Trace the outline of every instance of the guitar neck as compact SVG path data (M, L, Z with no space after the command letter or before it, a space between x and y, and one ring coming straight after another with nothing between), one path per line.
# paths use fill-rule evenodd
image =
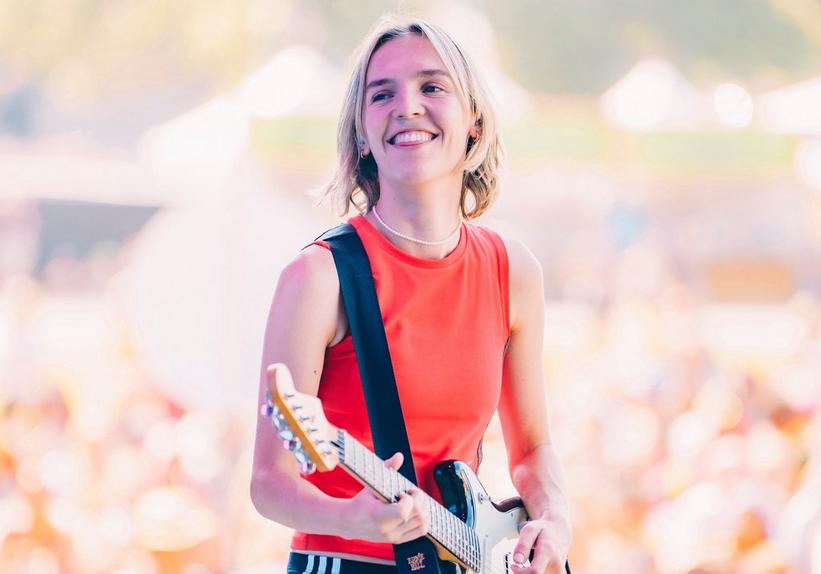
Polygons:
M386 501L391 502L396 500L400 493L408 491L416 486L399 473L385 466L384 461L344 430L339 429L337 440L332 443L337 448L340 465L349 473ZM427 494L423 493L427 502L429 525L429 537L435 540L475 572L481 570L481 554L479 541L475 531L450 512L438 502Z

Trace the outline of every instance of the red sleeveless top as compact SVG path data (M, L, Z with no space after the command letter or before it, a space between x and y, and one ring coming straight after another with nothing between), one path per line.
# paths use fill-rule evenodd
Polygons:
M480 441L500 398L504 352L509 333L508 259L504 245L498 234L478 226L464 223L457 247L442 260L419 259L398 249L360 215L349 220L361 239L370 260L420 489L441 500L433 475L433 466L446 459L459 459L478 470ZM328 421L345 430L373 450L368 415L350 334L339 343L327 349L318 392ZM291 543L294 550L336 552L394 560L392 545L300 532L296 532ZM351 498L363 487L339 467L328 473L317 473L303 477L332 497Z

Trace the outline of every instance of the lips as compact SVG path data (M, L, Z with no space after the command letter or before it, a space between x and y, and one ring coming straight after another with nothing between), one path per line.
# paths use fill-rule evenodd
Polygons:
M428 142L438 137L438 135L424 130L407 130L399 132L387 140L389 144L396 145L415 145Z

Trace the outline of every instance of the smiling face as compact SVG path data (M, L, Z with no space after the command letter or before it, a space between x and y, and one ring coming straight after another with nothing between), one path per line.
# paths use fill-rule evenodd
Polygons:
M408 185L428 183L439 178L461 181L461 164L464 159L469 135L475 136L472 117L465 101L436 51L427 39L417 33L391 39L374 52L367 68L362 116L365 139L365 151L372 153L378 168L380 187L393 184Z

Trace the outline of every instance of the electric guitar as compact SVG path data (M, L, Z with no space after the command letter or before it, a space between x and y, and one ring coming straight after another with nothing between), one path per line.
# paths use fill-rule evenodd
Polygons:
M512 574L512 555L520 527L528 518L521 499L513 498L497 503L492 501L470 467L461 461L446 461L437 465L434 472L444 502L444 506L426 494L429 528L427 536L435 546L443 571L478 574ZM344 430L335 427L326 420L319 398L296 391L289 371L284 364L278 363L269 369L265 404L261 406L262 414L271 418L274 426L285 447L293 452L304 474L329 471L339 466L386 502L396 501L400 493L416 487L402 475L384 465L384 461Z

